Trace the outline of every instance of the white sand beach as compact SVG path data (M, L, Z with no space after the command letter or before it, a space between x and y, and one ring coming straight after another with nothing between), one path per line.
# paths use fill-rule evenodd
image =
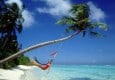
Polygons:
M14 69L10 70L6 70L0 69L0 80L115 80L115 67L114 65L108 66L104 65L106 66L102 65L104 66L94 65L52 65L52 66L49 73L47 73L48 71L41 70L41 69L34 66L32 66L30 67L21 65L19 66Z
M26 78L29 78L27 79L30 80L32 79L30 78L34 79L33 76L26 76L27 74L31 75L32 75L31 71L35 66L28 66L21 65L17 66L17 67L10 70L2 69L0 69L0 80L27 80ZM30 74L30 73L31 73L31 74Z

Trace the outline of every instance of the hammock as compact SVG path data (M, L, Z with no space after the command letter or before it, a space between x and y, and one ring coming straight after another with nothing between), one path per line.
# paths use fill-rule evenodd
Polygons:
M53 51L50 55L52 58L48 61L51 63L52 63L56 56L58 52L56 51L54 53ZM42 65L46 65L48 63L44 64L38 61L36 57L34 57L34 60L38 63Z
M44 64L40 63L35 56L34 59L36 61L32 61L32 65L33 64L38 67L42 69L43 70L45 70L50 69L51 65L57 54L57 51L54 52L49 55L52 57L48 62L49 63ZM48 72L49 72L49 71L48 70Z

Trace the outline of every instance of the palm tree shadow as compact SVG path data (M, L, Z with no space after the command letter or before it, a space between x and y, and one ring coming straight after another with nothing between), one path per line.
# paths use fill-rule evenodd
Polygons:
M67 80L95 80L97 79L85 78L71 78L69 79Z

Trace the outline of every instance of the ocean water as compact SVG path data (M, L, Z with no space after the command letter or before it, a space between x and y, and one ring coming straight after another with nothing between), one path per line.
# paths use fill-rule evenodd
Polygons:
M34 80L115 80L115 66L105 65L107 66L97 66L91 65L93 66L89 65L53 65L49 71L47 70L48 71L44 71L38 68L34 68L32 71L33 74L35 78Z

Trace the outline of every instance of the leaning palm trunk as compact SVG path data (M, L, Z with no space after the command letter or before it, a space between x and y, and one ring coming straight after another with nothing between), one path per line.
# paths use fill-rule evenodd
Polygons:
M79 31L75 32L75 33L71 35L60 39L54 40L49 41L37 44L29 47L14 54L2 60L0 60L0 65L5 63L6 62L16 58L19 56L23 55L23 54L32 50L38 48L48 45L53 44L55 43L64 41L74 37L75 36L81 32L82 31Z

